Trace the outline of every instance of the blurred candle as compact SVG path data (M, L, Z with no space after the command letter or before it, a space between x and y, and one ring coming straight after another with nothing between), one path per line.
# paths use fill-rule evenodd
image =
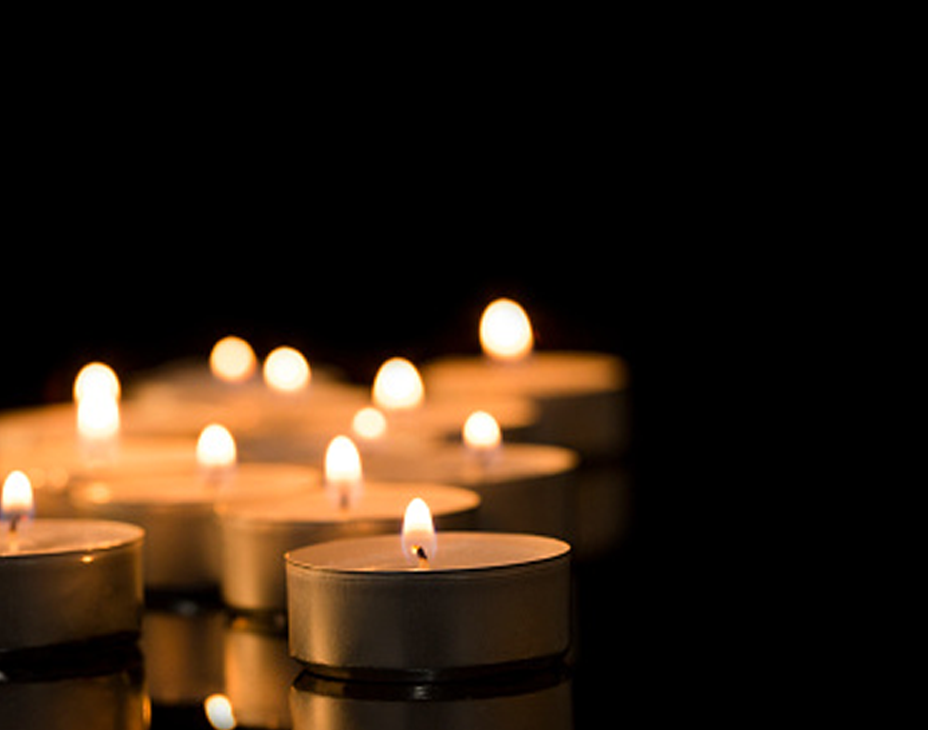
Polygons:
M440 358L422 368L428 391L441 399L455 394L463 399L505 395L531 398L539 407L539 420L528 436L528 440L566 445L592 457L615 456L626 448L628 436L627 392L628 380L627 369L623 360L617 356L593 352L535 352L534 335L528 315L520 305L510 299L501 299L488 304L478 326L483 357L453 356Z

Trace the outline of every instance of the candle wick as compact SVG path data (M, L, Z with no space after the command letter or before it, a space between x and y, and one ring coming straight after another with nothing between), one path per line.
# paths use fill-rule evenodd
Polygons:
M13 514L11 520L10 524L9 533L11 536L15 536L18 528L18 524L20 520L22 515L18 514Z
M347 511L350 505L349 492L348 487L342 486L339 490L339 509L343 511Z
M425 550L422 546L415 545L413 551L418 559L418 569L427 569L429 566L428 556Z

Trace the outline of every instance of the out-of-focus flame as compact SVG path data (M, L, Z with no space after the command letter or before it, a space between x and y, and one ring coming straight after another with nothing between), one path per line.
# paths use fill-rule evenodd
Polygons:
M423 567L436 556L437 548L437 541L431 513L426 502L418 497L410 501L405 512L402 530L402 549L407 562Z
M465 422L462 431L462 437L465 444L468 448L476 452L491 452L499 447L501 440L501 432L498 424L494 417L487 412L478 410L472 413Z
M120 430L120 417L118 401L111 393L95 390L84 391L78 402L77 415L77 427L80 437L89 441L98 443L114 439Z
M0 512L5 517L21 516L31 514L34 508L33 490L30 480L24 472L17 470L10 472L4 481L2 488L2 497L0 497Z
M362 485L362 469L360 455L357 448L351 439L347 436L339 435L332 439L326 450L324 467L325 477L325 489L334 503L343 508L347 508L359 498Z
M530 322L525 310L516 302L503 298L494 301L485 309L480 321L479 330L480 341L485 355L497 360L510 361L522 359L532 351L534 339Z
M120 399L121 393L119 379L112 368L101 362L93 362L86 365L78 372L73 385L73 394L75 402L80 402L85 396L98 395L104 395L116 400Z
M205 712L210 723L215 730L233 730L236 726L236 722L230 700L223 694L217 693L211 695L205 699L204 704Z
M385 434L387 427L387 421L381 411L374 407L364 407L357 412L352 421L352 430L359 437L367 441L373 441L381 438Z
M375 377L372 390L372 397L376 405L387 410L407 410L416 408L422 403L424 396L424 386L418 371L410 361L403 358L396 357L388 360L381 365Z
M230 432L223 426L219 424L210 424L202 430L198 439L196 449L196 458L199 466L208 469L220 469L232 467L236 464L237 452L235 441Z
M250 344L242 338L230 335L219 340L212 349L209 359L210 369L214 376L223 381L232 383L245 381L252 376L256 368L256 356Z
M263 376L266 383L269 387L279 392L289 393L301 390L308 386L311 376L310 367L305 357L294 348L284 346L274 349L267 357L263 366Z

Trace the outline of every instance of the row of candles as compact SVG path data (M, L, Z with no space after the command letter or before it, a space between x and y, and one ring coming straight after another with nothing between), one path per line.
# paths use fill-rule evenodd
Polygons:
M124 400L116 373L99 362L86 367L75 380L76 444L73 407L51 406L0 418L0 472L5 474L0 515L0 655L137 630L144 590L190 591L218 584L224 602L236 611L286 613L292 655L322 675L359 678L452 678L561 657L570 643L570 552L565 516L572 472L580 460L621 450L626 426L620 405L627 381L621 359L597 353L535 353L529 318L517 303L501 299L486 308L478 329L485 357L447 357L419 371L407 360L392 357L378 370L369 395L314 366L295 348L281 347L268 354L257 379L258 359L246 341L230 336L216 344L205 367L175 368L138 383L133 397Z

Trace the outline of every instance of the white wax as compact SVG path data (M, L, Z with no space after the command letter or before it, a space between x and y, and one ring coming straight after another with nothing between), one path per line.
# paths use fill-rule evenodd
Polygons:
M332 541L294 551L287 558L292 565L316 571L329 571L343 573L385 574L398 573L434 574L447 572L478 571L509 566L522 566L567 555L571 549L568 544L558 540L530 535L498 533L438 532L437 537L437 553L429 558L428 569L422 570L414 563L410 563L403 554L400 536L380 536Z
M0 523L0 558L16 559L46 555L50 556L76 552L85 553L97 550L105 550L142 537L142 531L133 525L111 521L50 519L25 519L20 522L15 536L10 533L8 524Z
M473 492L436 484L416 483L404 483L386 484L365 480L362 496L346 510L334 503L324 489L319 488L277 501L242 501L220 507L220 513L223 519L260 523L281 524L303 523L322 524L354 522L368 520L401 519L410 500L416 496L426 499L433 515L441 515L450 512L476 508L481 500Z
M627 367L621 358L609 354L589 352L555 351L551 352L534 352L523 360L514 362L498 362L484 356L451 356L440 358L424 366L423 371L427 392L477 392L543 397L625 389L627 385Z

